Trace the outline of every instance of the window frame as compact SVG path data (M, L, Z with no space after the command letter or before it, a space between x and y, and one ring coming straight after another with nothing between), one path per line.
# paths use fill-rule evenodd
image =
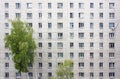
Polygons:
M32 3L26 3L27 5L27 9L32 9Z

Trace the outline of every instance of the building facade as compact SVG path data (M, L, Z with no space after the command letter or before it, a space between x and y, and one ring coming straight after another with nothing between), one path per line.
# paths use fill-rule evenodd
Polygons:
M0 0L0 35L0 70L0 79L47 79L51 77L51 76L55 76L56 67L57 67L59 63L63 62L66 59L71 59L74 61L73 74L73 78L76 79L120 79L120 73L119 75L120 67L120 40L119 36L120 24L119 25L120 19L120 0ZM11 25L9 21L11 19L15 19L19 17L22 21L28 22L31 27L33 27L34 31L34 38L36 42L37 48L35 52L36 52L35 61L33 65L29 65L29 72L20 74L14 69L14 65L11 58L10 50L6 48L5 47L4 40L5 36L9 34L10 32Z

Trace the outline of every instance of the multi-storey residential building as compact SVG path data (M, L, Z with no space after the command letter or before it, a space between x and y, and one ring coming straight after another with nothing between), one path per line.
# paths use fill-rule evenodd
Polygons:
M0 0L0 55L0 79L47 79L50 77L55 75L56 67L57 67L59 63L66 59L71 59L74 61L73 74L73 78L76 79L120 79L120 73L119 75L120 69L120 39L119 35L120 25L119 26L120 18L120 0ZM34 36L37 46L36 52L35 61L33 65L29 65L29 72L20 74L14 69L14 65L11 58L9 49L5 48L4 39L6 35L10 33L11 24L10 24L9 20L18 18L18 17L23 21L28 22L31 27L33 27L34 31Z

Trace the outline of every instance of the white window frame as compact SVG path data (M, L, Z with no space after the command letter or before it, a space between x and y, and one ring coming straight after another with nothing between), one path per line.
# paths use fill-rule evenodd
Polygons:
M27 3L27 9L32 9L32 3Z

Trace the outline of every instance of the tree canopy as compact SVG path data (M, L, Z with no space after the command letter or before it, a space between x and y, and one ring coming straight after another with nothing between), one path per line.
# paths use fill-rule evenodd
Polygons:
M56 78L52 77L51 79L72 79L73 77L72 71L73 69L73 61L71 60L64 60L64 62L58 65L56 72L57 77Z
M36 47L35 40L34 42L33 35L33 31L32 27L29 26L28 23L23 22L19 19L15 19L17 20L12 20L10 21L12 26L11 31L11 33L5 37L5 46L9 48L10 49L12 54L12 58L14 63L15 68L20 72L26 72L30 71L28 69L28 64L33 64L34 62L34 57L35 53L34 51Z

